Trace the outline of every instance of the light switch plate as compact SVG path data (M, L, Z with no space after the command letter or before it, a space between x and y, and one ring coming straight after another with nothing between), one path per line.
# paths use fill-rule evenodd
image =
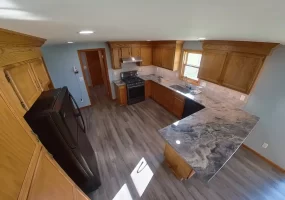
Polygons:
M267 143L263 143L262 147L266 149L268 146L268 144Z

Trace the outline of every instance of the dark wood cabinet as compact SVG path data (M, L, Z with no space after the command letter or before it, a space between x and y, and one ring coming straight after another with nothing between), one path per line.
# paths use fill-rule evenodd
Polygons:
M148 80L146 81L145 82L145 98L147 98L151 97L151 82L152 81Z

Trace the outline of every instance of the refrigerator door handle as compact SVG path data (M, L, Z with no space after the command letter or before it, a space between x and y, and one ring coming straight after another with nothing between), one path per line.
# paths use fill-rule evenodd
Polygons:
M83 125L83 127L81 127L80 123L79 125L83 130L85 134L86 132L86 130L84 120L81 113L79 108L74 98L70 93L69 95L70 97L74 103L78 112L78 113L75 114L75 117L78 117L76 118L80 117Z

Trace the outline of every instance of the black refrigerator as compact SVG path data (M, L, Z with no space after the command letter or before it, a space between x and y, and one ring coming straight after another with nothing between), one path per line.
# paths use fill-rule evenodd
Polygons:
M55 89L43 92L24 117L25 119L32 129L38 136L40 140L47 150L52 154L54 158L63 169L85 193L89 193L97 189L101 185L95 153L87 137L84 120L78 107L74 99L65 86L64 88Z

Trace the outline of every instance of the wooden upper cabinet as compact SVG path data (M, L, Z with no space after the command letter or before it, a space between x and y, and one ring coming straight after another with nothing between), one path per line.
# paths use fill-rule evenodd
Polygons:
M132 45L131 50L131 56L134 57L140 57L141 55L141 49L139 45Z
M48 77L48 72L47 72L43 62L42 59L37 59L33 60L30 64L33 70L36 75L36 77L38 81L39 82L42 89L42 90L48 86L50 82L49 75Z
M1 112L0 125L0 158L1 162L0 173L0 199L10 200L14 200L19 198L23 189L23 185L27 176L30 164L37 148L38 143L34 140L32 138L22 126L19 121L12 112L3 99L0 95L0 108Z
M24 63L19 63L5 67L5 73L9 81L15 92L19 98L23 106L24 106L26 110L29 109L40 95L42 91L42 90L37 80L33 70L31 66L26 62L22 62Z
M249 42L245 41L213 41L209 40L203 42L203 53L198 76L201 79L215 83L244 93L249 94L259 73L264 61L267 56L271 53L272 49L278 45L277 43Z
M131 57L131 47L122 47L120 48L121 54L121 58L127 58Z
M152 47L150 46L143 46L145 47L141 47L141 54L142 62L142 66L145 66L152 65Z
M227 63L226 63L224 75L222 81L222 85L239 91L245 93L249 93L258 74L262 66L265 56L245 53L238 53L234 52L229 55Z
M152 57L153 61L153 65L161 67L162 65L162 48L160 47L154 47L153 50L153 59Z
M212 82L217 83L221 82L220 81L221 74L223 69L227 54L228 53L224 51L212 50L204 50L206 51L203 51L198 77L198 78Z
M174 63L175 52L175 48L168 48L166 47L162 49L162 63L161 67L171 70L173 69Z
M115 69L119 69L121 68L121 64L120 57L121 59L120 53L120 49L118 48L113 48L111 49L112 59L112 64L113 62L112 68Z
M74 185L61 170L59 166L56 163L50 156L47 151L43 147L36 169L33 179L28 197L28 200L52 200L50 199L57 200L72 200L76 198L74 198L73 189Z

